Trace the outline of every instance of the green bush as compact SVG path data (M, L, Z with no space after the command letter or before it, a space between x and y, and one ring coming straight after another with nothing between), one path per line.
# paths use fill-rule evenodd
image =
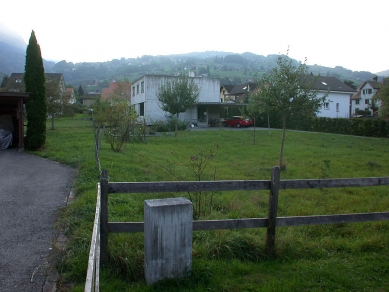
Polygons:
M349 135L386 138L389 138L389 122L381 119L371 118L352 118L348 119L340 118L315 117L311 116L292 116L287 118L287 128L293 130L297 130L329 133ZM269 114L270 126L272 128L282 128L282 119L279 113L275 112ZM256 127L268 127L268 115L262 114L256 120Z
M176 119L175 118L171 118L165 122L163 121L156 121L154 122L152 127L152 131L159 132L170 132L175 131L175 123ZM178 129L179 131L186 130L188 127L188 122L187 122L183 120L178 120Z

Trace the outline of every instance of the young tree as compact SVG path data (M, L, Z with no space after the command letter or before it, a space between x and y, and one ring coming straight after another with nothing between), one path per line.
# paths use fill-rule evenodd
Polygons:
M324 99L317 97L317 90L314 89L314 84L317 78L307 73L306 59L304 63L300 63L297 67L293 65L292 60L287 56L278 56L277 67L273 68L270 74L263 76L258 86L257 92L251 96L250 105L252 111L267 113L275 109L282 113L283 121L283 129L279 160L279 165L281 169L285 168L283 160L283 152L285 137L287 117L293 115L293 116L304 115L311 115L317 112Z
M59 83L54 79L47 77L46 80L46 90L47 102L48 112L51 117L52 125L51 129L54 130L54 121L55 115L61 114L64 110L65 104L63 98L62 92L60 88Z
M129 136L131 132L135 128L138 116L135 111L131 108L126 100L122 98L114 98L101 102L96 102L93 106L93 116L95 131L100 132L101 129L108 128L104 131L106 139L111 146L111 149L116 152L120 152L124 144L129 140ZM97 133L96 137L100 135Z
M9 79L9 75L5 74L4 74L0 87L3 88L5 87Z
M373 98L373 101L376 102L379 100L381 101L381 105L378 111L380 117L389 121L389 78L385 78L383 82L384 85L381 88L378 92Z
M175 136L177 136L178 130L178 122L179 114L187 110L195 105L197 101L199 96L200 90L194 82L195 80L184 74L182 72L179 77L170 81L168 80L162 84L159 88L157 92L157 97L161 105L162 110L169 112L172 116L176 115L175 128Z
M26 51L26 59L24 80L25 84L25 90L30 93L30 99L26 104L27 120L26 147L31 150L37 150L45 144L46 136L46 127L47 107L46 98L45 79L44 70L40 47L37 41L34 31L32 31Z

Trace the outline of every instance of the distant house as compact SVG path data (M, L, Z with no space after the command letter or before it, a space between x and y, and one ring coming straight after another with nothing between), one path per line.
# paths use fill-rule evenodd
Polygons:
M109 88L103 88L101 94L101 99L102 101L113 97L122 97L128 100L132 99L131 98L131 82L126 82L122 81L120 82L111 82L109 86Z
M12 73L7 81L7 82L5 85L4 90L8 92L25 92L24 75L24 73Z
M163 83L167 81L171 81L179 77L164 75L145 75L132 83L131 96L131 102L139 116L145 119L148 124L152 124L156 121L160 120L165 121L170 118L170 114L163 111L157 97L158 90ZM220 79L213 78L191 77L200 90L198 101L196 105L184 113L179 114L179 119L187 121L207 124L212 119L219 119L220 115Z
M9 78L5 86L5 90L11 92L25 92L24 73L12 73ZM65 83L64 78L62 73L45 73L46 80L47 79L55 80L57 82L60 89L62 93L66 92Z
M358 88L356 93L351 97L351 116L358 116L361 112L368 111L370 112L370 115L376 115L377 111L381 104L380 101L373 101L373 97L377 94L380 88L381 83L377 82L377 75L372 80L366 81Z
M71 104L76 102L73 88L66 88L64 78L62 73L45 73L46 82L52 81L58 83L58 88L62 95L63 100ZM25 92L24 73L12 73L9 78L5 86L4 90L8 92Z
M87 108L90 108L96 101L100 100L100 94L96 93L86 93L88 94L83 94L81 98L82 104L84 106Z
M238 103L247 103L247 101L245 101L245 97L256 89L257 85L257 84L253 82L249 82L247 83L239 84L234 86L232 90L227 94L225 99L226 101L230 101Z
M66 91L64 93L64 99L67 103L72 104L74 104L76 101L74 90L74 88L66 88Z
M339 118L350 118L350 98L356 91L345 83L334 77L319 76L314 84L314 88L318 90L317 97L324 97L324 95L328 93L328 95L323 102L321 107L317 115L318 117ZM312 79L315 76L310 75Z
M234 85L221 85L220 92L220 102L226 102L230 101L228 94L231 92L234 87Z

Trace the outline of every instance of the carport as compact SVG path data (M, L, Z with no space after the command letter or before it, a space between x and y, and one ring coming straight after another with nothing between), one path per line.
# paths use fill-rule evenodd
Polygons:
M10 116L12 121L13 129L13 139L12 146L16 146L19 151L23 151L24 147L24 104L28 101L29 97L29 93L13 92L0 92L0 116Z

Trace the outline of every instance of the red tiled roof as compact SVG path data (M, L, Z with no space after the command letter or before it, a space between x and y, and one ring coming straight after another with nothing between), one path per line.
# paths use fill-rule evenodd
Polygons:
M128 97L130 97L131 89L131 83L129 82L111 82L109 88L103 88L101 92L101 100L103 100L108 98L113 94L114 94L116 90L117 90L119 85L123 84L124 86L122 87L126 90L125 95Z

